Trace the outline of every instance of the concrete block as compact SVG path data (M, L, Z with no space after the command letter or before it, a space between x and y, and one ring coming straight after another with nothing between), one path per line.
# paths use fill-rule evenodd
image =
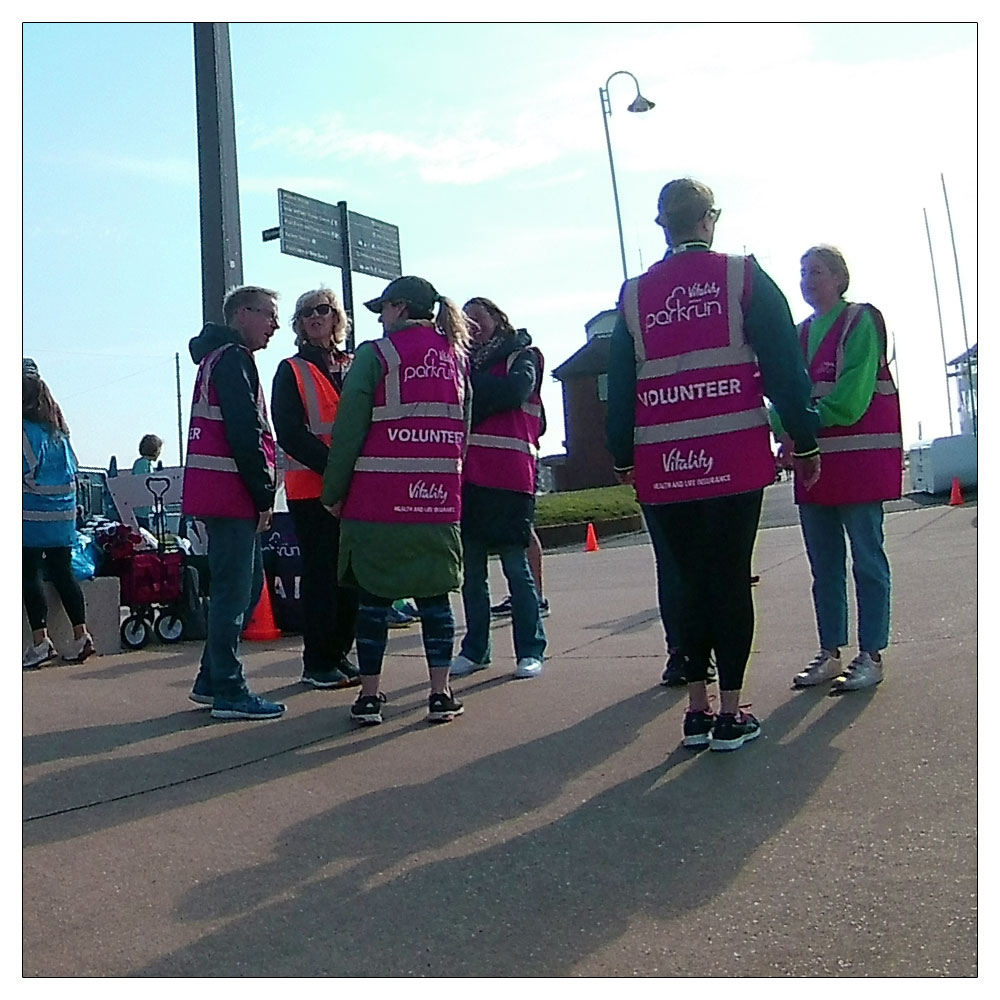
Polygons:
M97 654L110 654L120 652L122 648L120 637L120 582L118 577L98 577L80 583L85 602L87 626L94 640ZM57 649L61 651L68 648L73 636L73 631L57 593L51 583L46 582L44 586L48 610L48 631ZM26 613L22 607L22 631L24 648L31 644L31 632Z

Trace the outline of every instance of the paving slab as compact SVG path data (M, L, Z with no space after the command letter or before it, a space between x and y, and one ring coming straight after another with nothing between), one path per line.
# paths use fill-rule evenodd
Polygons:
M645 543L603 546L600 552L560 551L545 558L550 660L537 680L514 680L509 622L494 624L494 666L454 684L467 713L447 726L426 725L426 670L417 629L391 633L383 726L354 731L346 713L355 693L302 688L297 637L243 646L252 687L289 705L285 719L263 723L217 722L185 700L201 649L193 642L114 655L23 675L23 973L27 976L866 976L973 976L977 975L977 507L914 508L887 515L885 534L894 573L893 625L884 685L873 691L829 698L824 690L791 691L788 682L816 648L807 563L797 527L762 530L755 553L757 630L745 694L764 724L763 737L734 754L692 753L679 747L684 695L657 685L664 658L651 551ZM504 592L494 565L494 596Z

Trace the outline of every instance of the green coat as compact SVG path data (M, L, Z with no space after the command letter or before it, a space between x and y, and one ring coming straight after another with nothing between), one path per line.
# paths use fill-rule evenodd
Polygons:
M459 525L436 523L387 523L345 519L341 521L338 573L341 584L357 586L374 595L390 599L438 596L461 588L463 557ZM333 429L328 462L323 481L322 502L329 506L344 500L348 491L355 463L363 448L370 426L375 391L383 376L381 361L371 341L358 346L352 366L345 379ZM471 423L472 391L467 379L465 393L466 435Z

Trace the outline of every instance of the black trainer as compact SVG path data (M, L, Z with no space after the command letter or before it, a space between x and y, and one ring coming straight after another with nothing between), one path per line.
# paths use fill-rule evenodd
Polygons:
M350 661L345 654L340 660L338 664L339 671L345 675L349 680L352 687L360 684L360 672L357 666Z
M333 668L328 670L304 669L299 682L322 689L350 687L353 683L350 677L337 668Z
M381 707L386 701L385 695L381 692L373 696L360 695L350 710L351 718L358 723L366 725L376 725L382 723Z
M452 695L451 691L447 690L443 693L429 695L427 722L447 722L464 713L463 703Z
M716 715L710 710L693 711L689 710L685 713L683 724L683 733L682 746L696 748L708 746L711 733L716 720Z
M686 658L680 653L676 651L671 651L661 677L660 685L670 687L683 686L687 684L686 671Z
M709 741L710 750L729 751L739 749L745 742L755 739L760 735L761 727L760 722L751 714L742 710L735 714L718 713Z

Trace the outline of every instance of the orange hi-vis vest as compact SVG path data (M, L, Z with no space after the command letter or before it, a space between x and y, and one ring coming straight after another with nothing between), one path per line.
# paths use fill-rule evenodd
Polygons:
M314 364L298 356L287 359L295 378L304 408L306 427L310 433L329 447L340 397L336 389ZM284 478L287 498L291 500L319 498L322 488L322 475L303 465L286 453L287 465Z

